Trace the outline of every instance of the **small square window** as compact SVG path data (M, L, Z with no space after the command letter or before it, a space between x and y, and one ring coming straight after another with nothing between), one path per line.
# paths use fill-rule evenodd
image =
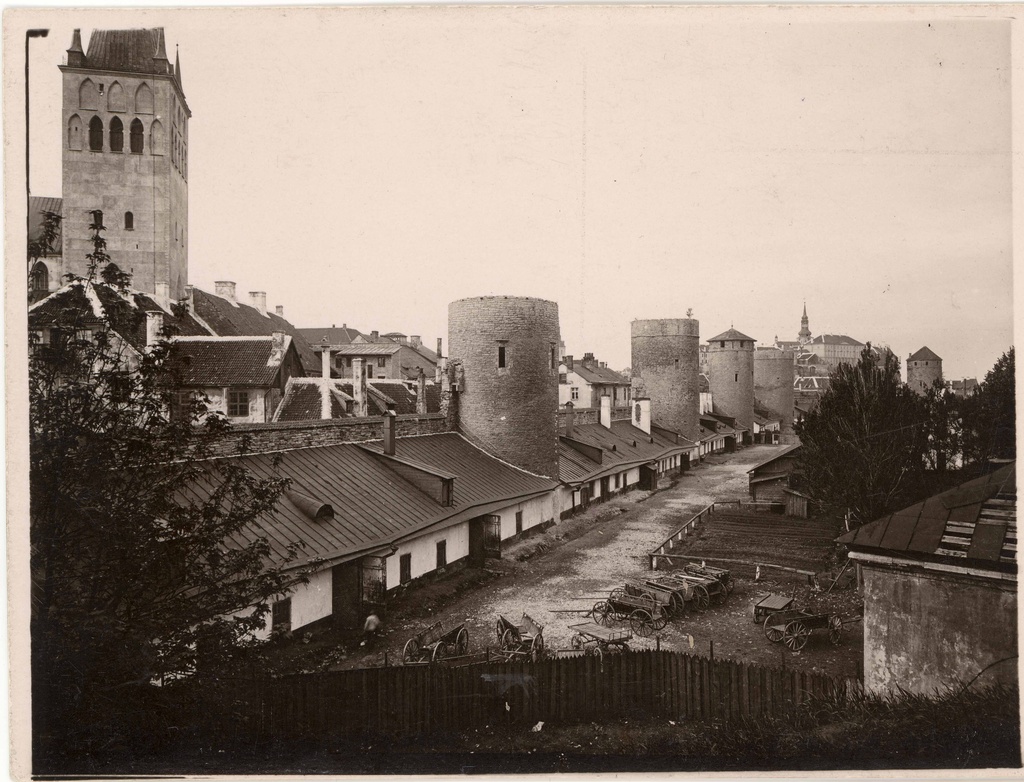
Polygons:
M401 556L399 562L400 572L399 579L401 584L408 583L411 579L411 553L407 553L402 555Z
M437 541L436 548L436 565L439 569L446 566L447 562L446 549L446 540Z
M272 604L272 615L271 630L279 632L288 632L291 628L291 604L290 597Z
M380 368L385 368L386 366L386 357L377 357L377 367Z

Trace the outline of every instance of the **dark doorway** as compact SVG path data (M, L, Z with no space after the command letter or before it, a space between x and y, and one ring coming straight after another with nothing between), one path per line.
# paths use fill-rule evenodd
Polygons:
M641 490L650 491L656 491L658 483L658 476L657 463L652 463L648 465L642 465L639 469L639 485Z
M604 477L600 479L601 483L600 484L601 498L606 501L609 498L611 490L610 489L610 477Z
M358 561L351 561L332 567L332 615L335 625L342 628L350 628L361 626L363 619L360 602L360 570Z
M488 558L501 559L501 516L487 515L472 519L469 523L469 564L473 567L483 567L484 561Z

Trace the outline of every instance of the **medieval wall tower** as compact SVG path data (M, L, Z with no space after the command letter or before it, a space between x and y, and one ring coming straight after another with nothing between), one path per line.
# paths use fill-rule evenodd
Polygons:
M75 30L65 65L60 66L63 76L63 271L82 275L87 269L86 255L93 251L90 227L95 211L101 211L107 250L113 262L133 275L133 288L175 299L182 298L188 279L188 122L191 116L182 88L180 62L171 65L167 58L163 28L127 30L97 30L91 34L88 51L83 51L80 30Z
M909 356L907 362L907 385L915 392L923 396L936 381L942 381L942 359L926 346Z
M453 373L457 428L471 440L500 458L533 473L558 479L558 432L557 428L559 347L560 337L557 303L526 297L487 296L457 300L449 304L449 364Z
M651 399L651 418L655 424L675 431L693 441L699 441L699 321L694 318L634 320L631 324L631 373L637 390Z
M782 415L781 434L786 435L793 435L794 401L794 355L791 351L768 348L755 350L753 355L754 379L754 392L757 399L774 411Z
M733 417L752 433L754 396L754 339L734 329L730 329L708 340L709 346L708 354L709 380L715 409Z

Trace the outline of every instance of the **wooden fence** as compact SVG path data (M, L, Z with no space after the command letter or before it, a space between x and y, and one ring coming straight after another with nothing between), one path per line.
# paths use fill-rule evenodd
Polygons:
M693 516L671 535L658 547L648 555L651 569L657 569L657 555L671 553L677 544L692 533L715 512L715 503L712 503Z
M527 723L542 721L578 722L629 716L704 721L784 715L812 697L833 694L858 686L856 682L795 670L783 670L675 652L650 650L603 656L560 657L535 663L491 663L455 668L440 666L399 666L289 676L251 684L243 707L249 717L247 731L263 736L302 736L310 739L363 733L392 735L464 729L488 724Z

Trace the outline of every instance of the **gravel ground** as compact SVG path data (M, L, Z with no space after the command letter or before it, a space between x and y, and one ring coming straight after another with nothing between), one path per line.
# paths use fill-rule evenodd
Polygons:
M501 559L488 562L489 574L471 570L410 590L391 605L383 642L392 661L399 660L405 641L431 622L441 620L445 629L464 621L470 633L470 650L477 653L495 645L494 623L499 613L516 622L524 610L543 627L547 649L568 648L572 624L590 620L569 610L585 610L625 579L648 571L646 555L690 517L713 501L748 499L747 470L776 451L773 446L753 446L730 455L713 457L657 493L632 492L595 506L579 516L562 521L545 532L505 546ZM858 598L852 589L825 596L813 593L801 576L773 575L756 583L740 576L729 601L702 614L693 611L670 622L661 635L661 648L688 649L707 655L713 642L715 656L854 677L862 652L861 624L851 623L841 645L832 648L822 636L813 635L803 651L796 653L769 643L751 619L751 601L759 592L782 591L796 596L800 607L857 614ZM382 647L369 654L334 655L330 667L337 669L380 663ZM655 638L633 639L632 648L654 648ZM767 534L764 541L764 561L772 561L773 540Z

